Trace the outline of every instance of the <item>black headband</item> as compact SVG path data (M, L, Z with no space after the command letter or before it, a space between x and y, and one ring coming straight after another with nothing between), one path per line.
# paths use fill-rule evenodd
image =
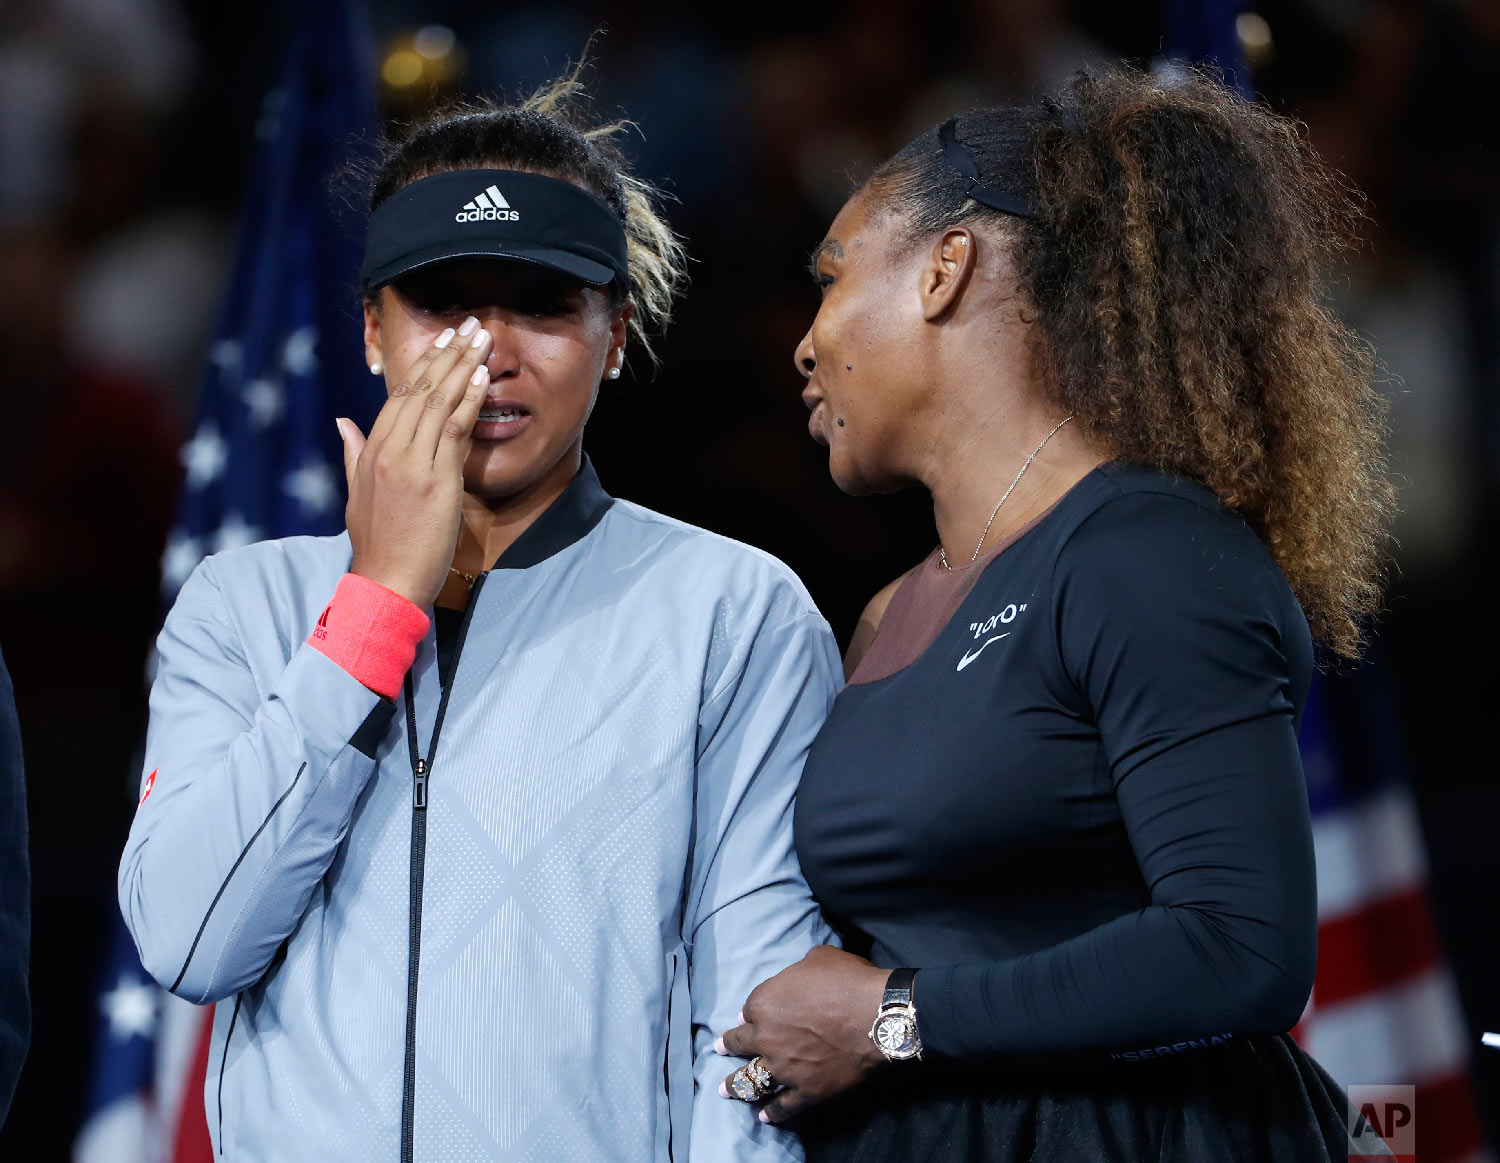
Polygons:
M993 209L1022 218L1034 218L1035 214L1028 200L1021 196L1010 192L992 189L981 184L978 165L973 156L956 136L956 118L951 118L938 128L938 138L946 159L966 182L966 193L968 197Z
M370 215L360 280L366 294L419 268L454 259L492 257L530 263L553 269L597 287L616 282L629 288L626 236L618 216L604 202L571 182L515 170L477 169L445 172L423 178L397 191Z

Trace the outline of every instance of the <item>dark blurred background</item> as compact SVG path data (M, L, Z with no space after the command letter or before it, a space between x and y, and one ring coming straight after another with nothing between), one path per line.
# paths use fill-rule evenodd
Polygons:
M158 0L5 0L0 5L0 644L14 677L28 765L34 885L34 1045L0 1149L3 1160L66 1160L83 1110L98 975L109 936L116 864L133 808L147 654L159 617L159 570L206 344L223 285L260 107L279 61L286 28L262 5ZM653 374L640 354L603 395L586 443L611 492L768 549L801 574L843 642L868 596L928 552L935 538L925 496L845 499L828 480L825 453L808 439L792 353L816 306L804 262L856 178L923 129L969 104L1034 99L1089 62L1150 61L1163 45L1164 5L1113 0L823 4L492 3L372 0L386 113L400 116L443 94L521 94L562 71L598 28L590 81L601 116L623 111L640 125L627 144L639 172L672 194L667 216L689 241L693 282ZM1260 96L1303 120L1317 148L1370 195L1369 244L1339 275L1338 306L1375 346L1393 411L1392 464L1404 504L1386 614L1374 641L1428 845L1434 912L1457 977L1472 1046L1481 1029L1500 1029L1494 890L1500 878L1500 792L1492 743L1500 637L1493 603L1500 488L1500 125L1493 91L1500 68L1500 4L1493 0L1260 0L1236 25ZM1500 1051L1475 1051L1475 1080L1492 1141L1500 1139Z

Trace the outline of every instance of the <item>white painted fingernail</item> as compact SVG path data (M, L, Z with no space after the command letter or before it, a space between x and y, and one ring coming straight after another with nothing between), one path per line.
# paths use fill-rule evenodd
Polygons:
M470 316L465 319L458 329L458 335L469 336L479 324L477 318Z
M763 1123L768 1124L772 1121L766 1110L763 1109L758 1112L758 1119Z
M728 1056L727 1048L723 1037L719 1036L715 1041L715 1049L718 1054Z
M445 348L451 341L454 337L456 333L453 328L447 328L440 334L434 342L434 347L439 348Z
M489 374L487 369L484 365L480 365L471 378L472 385L476 386L487 385L489 381Z
M471 344L472 347L477 348L481 347L489 341L490 335L486 330L481 329L473 337Z
M738 1015L738 1022L742 1025L746 1024L745 1014L742 1010Z
M718 1092L720 1096L727 1099L731 1097L726 1084L721 1080L718 1086Z

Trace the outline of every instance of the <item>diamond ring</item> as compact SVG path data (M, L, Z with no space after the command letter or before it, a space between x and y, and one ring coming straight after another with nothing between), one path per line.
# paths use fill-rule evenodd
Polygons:
M733 1096L745 1102L757 1102L776 1089L777 1085L773 1077L763 1064L761 1056L757 1056L748 1063L734 1071L730 1077L729 1088Z

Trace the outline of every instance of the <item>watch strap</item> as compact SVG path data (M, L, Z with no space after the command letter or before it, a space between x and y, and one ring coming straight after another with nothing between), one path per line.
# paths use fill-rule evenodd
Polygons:
M882 1010L895 1006L912 1006L914 979L917 970L910 968L899 968L892 971L888 977L881 1006Z

